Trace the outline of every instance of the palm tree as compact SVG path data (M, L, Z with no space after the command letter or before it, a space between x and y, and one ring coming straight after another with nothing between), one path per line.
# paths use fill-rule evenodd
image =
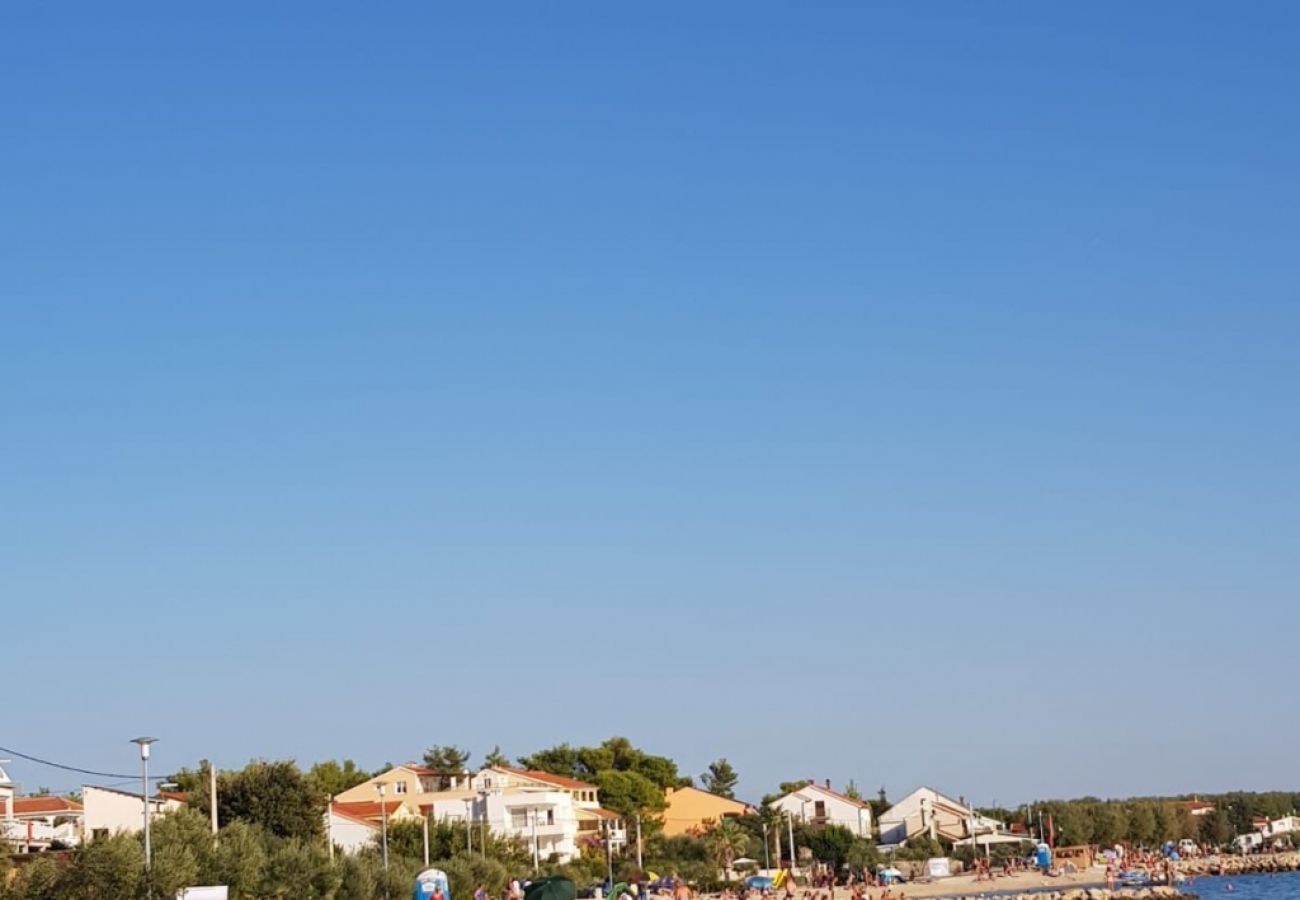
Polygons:
M786 828L785 813L778 807L766 803L758 806L758 817L764 833L770 842L774 852L771 858L772 862L779 868L781 863L781 855L784 842L783 838Z
M724 818L705 835L713 858L723 868L725 880L730 881L732 872L732 866L735 860L745 855L749 844L749 836L743 828L729 818Z

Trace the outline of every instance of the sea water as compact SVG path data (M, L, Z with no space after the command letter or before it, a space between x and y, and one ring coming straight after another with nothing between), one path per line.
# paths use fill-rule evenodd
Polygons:
M1178 886L1186 892L1197 895L1203 900L1300 900L1300 872L1231 876L1197 877Z

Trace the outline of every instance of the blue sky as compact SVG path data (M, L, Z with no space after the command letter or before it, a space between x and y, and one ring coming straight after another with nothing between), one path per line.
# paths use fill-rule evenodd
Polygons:
M414 757L435 741L512 753L623 734L695 771L726 754L755 798L783 779L814 776L902 793L921 781L989 803L1065 795L1292 787L1299 723L1285 713L1297 632L1300 284L1296 11L1291 4L755 3L340 4L28 5L5 12L0 250L0 594L6 602L4 746L109 771L132 771L135 734L158 734L157 766L350 756L367 766ZM78 780L16 762L10 771L29 785L74 786Z

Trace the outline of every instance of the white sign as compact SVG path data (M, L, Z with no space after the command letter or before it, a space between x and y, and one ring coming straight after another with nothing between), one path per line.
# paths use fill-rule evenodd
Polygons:
M178 892L176 900L228 900L228 886L201 886L197 887L183 888Z
M927 861L927 869L929 877L940 878L950 877L950 862L948 858L944 857L942 858L932 858Z

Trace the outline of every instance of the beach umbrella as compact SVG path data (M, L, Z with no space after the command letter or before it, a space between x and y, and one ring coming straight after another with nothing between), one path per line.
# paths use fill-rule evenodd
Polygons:
M525 890L525 900L577 900L577 889L575 883L570 879L560 876L554 876L537 879L529 883Z

